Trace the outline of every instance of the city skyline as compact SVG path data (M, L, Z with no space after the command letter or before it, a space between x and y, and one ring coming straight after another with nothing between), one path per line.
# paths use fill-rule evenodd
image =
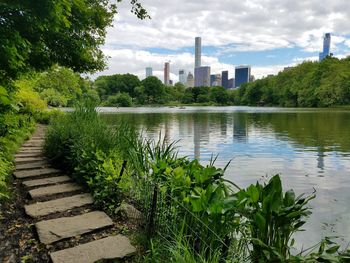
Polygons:
M233 76L234 68L239 65L248 64L252 66L252 74L258 78L276 73L285 67L294 65L306 60L318 60L319 53L322 49L324 33L332 32L331 50L335 57L341 58L350 54L350 29L346 26L350 20L350 15L345 11L350 9L350 3L340 0L336 0L324 6L320 5L317 1L306 1L291 4L287 2L271 1L222 1L199 3L195 1L180 1L176 5L151 0L144 2L145 8L149 10L152 20L139 21L128 12L126 3L120 3L119 12L115 27L108 30L106 42L103 48L105 55L110 56L108 63L109 69L97 74L102 75L131 72L141 78L145 77L145 67L153 65L154 75L162 79L164 61L171 60L172 64L170 80L178 81L178 69L193 70L194 66L194 58L193 37L202 36L202 65L210 65L213 73L219 73L224 70L229 70L229 79Z

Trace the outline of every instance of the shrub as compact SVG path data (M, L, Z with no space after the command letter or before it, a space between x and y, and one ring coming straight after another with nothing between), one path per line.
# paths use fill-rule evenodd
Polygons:
M48 88L48 89L43 90L40 95L42 99L44 99L48 104L49 105L53 107L62 107L67 106L68 99L63 95L61 94L56 90L52 88Z
M113 106L124 107L128 107L132 106L132 99L129 94L125 93L119 93L115 95L113 95L108 97L106 104L106 106Z
M33 90L29 88L21 88L16 92L15 97L15 98L18 103L20 110L21 113L30 114L28 115L36 116L42 111L46 108L46 103L40 97L38 93Z

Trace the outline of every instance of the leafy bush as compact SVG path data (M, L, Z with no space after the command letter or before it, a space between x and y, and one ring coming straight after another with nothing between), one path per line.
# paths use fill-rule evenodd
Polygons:
M25 88L23 87L16 92L15 99L17 100L20 110L21 113L29 114L33 116L36 116L42 111L46 108L46 104L40 97L38 93L33 90L29 88Z
M124 107L128 107L132 106L132 99L129 94L125 93L117 93L119 94L109 96L106 102L106 106L113 106Z
M55 107L62 107L67 106L68 99L64 96L58 91L52 88L48 88L41 92L40 96L43 99L48 103L48 105Z
M8 112L0 115L0 199L8 197L10 195L7 191L7 184L10 178L11 173L14 167L13 164L13 155L24 140L29 137L34 128L34 119L26 115L18 114L13 114L12 112Z

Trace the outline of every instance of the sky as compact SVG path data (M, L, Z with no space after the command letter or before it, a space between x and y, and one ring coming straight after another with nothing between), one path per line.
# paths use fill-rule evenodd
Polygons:
M109 68L93 76L130 73L137 75L141 79L145 78L145 67L153 67L153 74L163 80L163 70L165 62L170 61L170 78L177 83L179 69L184 69L193 73L194 63L194 39L199 35L202 39L202 65L211 67L211 74L217 74L224 70L229 70L229 77L234 77L234 67L240 65L251 65L253 75L257 78L261 78L269 74L276 74L285 67L295 65L305 60L318 60L318 54L322 49L323 35L328 32L332 33L331 50L335 57L342 58L350 55L350 0L190 0L140 0L152 19L140 20L130 12L130 1L125 0L118 4L118 11L112 27L107 30L106 42L102 49L104 53L108 58L107 64Z

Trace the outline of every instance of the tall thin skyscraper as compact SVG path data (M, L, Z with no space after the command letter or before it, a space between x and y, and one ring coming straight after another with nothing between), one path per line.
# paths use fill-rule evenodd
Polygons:
M153 76L153 71L152 67L146 67L146 78L152 76Z
M228 81L228 71L222 71L221 82L222 88L223 86L226 90L227 89L229 88Z
M326 33L323 40L323 50L320 54L319 52L319 61L321 61L326 58L326 57L330 55L331 38L331 34L330 33Z
M195 68L201 67L201 37L196 37L195 40Z
M170 62L166 62L164 68L164 85L168 85L166 86L170 85Z

